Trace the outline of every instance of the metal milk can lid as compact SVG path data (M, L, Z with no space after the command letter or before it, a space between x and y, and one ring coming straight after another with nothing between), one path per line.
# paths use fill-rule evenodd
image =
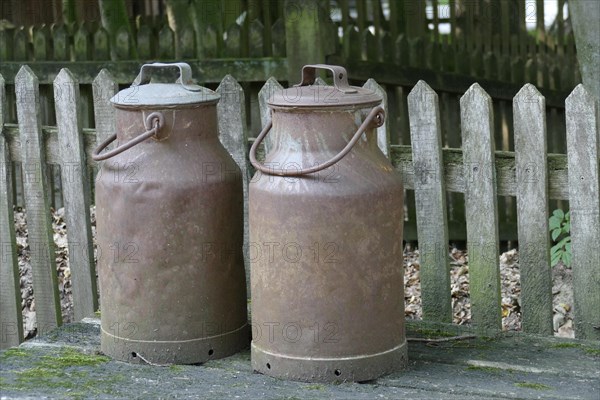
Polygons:
M138 75L130 87L121 91L110 99L111 103L117 106L135 108L153 106L162 106L171 107L180 105L203 104L217 103L220 97L217 93L207 88L197 85L192 78L192 74L190 66L185 63L154 63L142 65L139 75ZM151 77L150 70L167 69L168 68L178 68L180 73L179 77L175 83L150 83Z
M269 98L267 103L272 106L298 108L305 107L309 108L334 107L365 107L379 105L383 100L382 96L372 90L364 88L352 86L348 84L346 68L339 66L320 64L314 65L305 65L302 70L302 79L301 83L289 88L275 91ZM312 85L315 82L317 69L325 69L333 72L333 86Z

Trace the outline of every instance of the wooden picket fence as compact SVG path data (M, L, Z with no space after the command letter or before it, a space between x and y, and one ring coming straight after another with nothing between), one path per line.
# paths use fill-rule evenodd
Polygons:
M404 178L406 189L415 193L420 254L423 319L436 323L452 322L448 248L447 192L463 192L466 200L471 304L473 327L479 332L497 332L501 330L501 316L497 195L513 196L517 201L523 320L524 332L552 335L552 292L548 227L548 200L556 199L570 200L576 335L581 338L599 339L600 279L600 244L599 138L597 104L580 84L566 100L566 128L568 155L547 154L545 100L533 85L525 85L513 100L515 152L495 151L493 101L479 85L475 84L460 98L462 148L443 148L438 95L421 80L408 96L411 145L390 145L389 120L377 130L378 144ZM30 67L23 66L16 77L15 86L18 124L7 124L4 116L6 95L4 78L0 75L0 232L1 236L0 283L1 348L15 345L23 340L18 266L13 218L12 168L14 161L24 164L24 191L35 296L38 335L61 324L47 179L45 164L60 165L64 195L75 321L91 315L98 307L94 256L89 208L92 203L88 169L94 167L90 155L94 147L115 131L114 112L108 100L119 88L110 72L102 70L93 82L95 129L82 129L79 108L79 85L69 70L63 68L54 81L57 127L42 126L40 122L39 83ZM247 205L247 186L252 172L247 157L249 144L244 89L232 76L227 75L216 90L222 95L218 106L220 139L242 169ZM262 124L268 123L269 115L265 99L281 85L271 77L258 94ZM384 107L388 107L384 89L371 79L364 86L384 95Z
M30 66L40 81L40 111L43 125L56 126L52 85L58 71L67 66L81 84L82 124L84 128L95 126L92 82L100 69L109 68L117 84L129 84L145 60L173 61L182 59L189 63L202 83L214 88L221 81L224 70L236 77L246 92L246 110L250 138L260 131L260 110L256 101L261 86L271 75L280 81L297 82L302 64L326 62L346 66L352 82L364 81L374 75L385 89L389 104L391 144L410 145L411 137L408 115L408 94L419 80L426 80L440 96L440 111L443 147L460 148L460 97L476 80L493 99L496 149L514 151L512 99L523 84L534 83L546 97L548 151L566 154L564 99L580 80L573 34L566 27L562 12L557 13L556 32L548 32L543 24L544 2L523 0L492 2L482 0L440 1L332 0L256 0L240 3L233 9L224 1L210 1L210 9L203 10L215 19L196 25L188 18L173 31L164 15L139 15L131 20L131 31L124 28L109 33L96 21L61 23L0 29L0 70L9 88L6 120L16 122L16 99L12 88L16 74L24 62ZM466 220L463 194L448 193L449 236L456 244L466 241ZM499 230L504 244L517 238L516 203L512 197L500 197L499 202ZM413 193L409 192L406 197L408 225L404 236L416 241L416 208ZM51 204L58 208L63 205L58 169L49 166ZM16 167L17 198L22 205L21 170ZM524 24L534 16L538 17L535 32L527 32ZM552 200L550 208L566 208L566 204ZM565 6L565 0L558 0L559 11ZM443 25L450 28L443 34Z

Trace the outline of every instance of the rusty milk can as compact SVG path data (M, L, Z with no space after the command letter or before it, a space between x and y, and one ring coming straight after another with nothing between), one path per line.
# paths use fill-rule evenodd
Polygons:
M295 87L277 91L269 99L272 121L264 128L251 148L250 158L257 171L250 184L249 207L252 308L252 332L251 357L254 370L277 377L305 381L359 381L370 380L405 366L407 361L404 325L403 268L403 186L399 175L377 146L376 128L383 123L382 97L370 90L349 86L345 69L339 66L307 65L302 70L302 82ZM272 144L263 164L256 160L256 149L271 129ZM313 85L317 69L327 69L333 73L334 86Z
M217 93L192 83L190 66L184 63L168 64L145 64L131 87L121 91L111 99L115 112L117 133L98 146L93 155L96 161L105 160L96 181L96 206L99 280L101 300L101 350L118 361L191 364L230 355L248 346L250 331L247 318L246 288L242 249L243 233L243 200L241 175L238 167L219 141L216 105L219 100ZM161 74L178 67L180 76L176 83L150 83L151 74ZM110 151L101 152L115 139L119 145Z

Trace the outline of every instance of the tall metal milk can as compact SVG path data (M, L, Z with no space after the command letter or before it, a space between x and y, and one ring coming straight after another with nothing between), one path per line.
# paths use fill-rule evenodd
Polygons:
M220 95L193 83L190 66L184 63L168 64L145 64L131 87L121 91L111 99L115 112L117 133L98 146L93 155L95 161L105 160L96 181L96 207L99 281L101 304L101 348L104 353L118 360L133 362L192 364L230 355L248 346L250 331L247 318L246 286L243 259L243 200L241 175L237 165L219 141L216 105ZM174 83L150 83L151 74L165 75L165 69L179 68L180 78ZM114 149L102 152L114 139L119 143Z
M339 66L307 65L302 70L302 82L295 87L276 91L268 100L272 121L264 128L251 148L250 159L257 171L249 186L249 209L252 309L252 333L251 356L253 369L268 375L300 381L365 381L402 368L407 362L404 322L403 271L403 187L401 178L377 146L376 128L383 123L382 97L370 90L349 86L345 69ZM333 86L313 85L317 69L327 69L333 73ZM272 143L262 164L256 160L256 149L271 130Z

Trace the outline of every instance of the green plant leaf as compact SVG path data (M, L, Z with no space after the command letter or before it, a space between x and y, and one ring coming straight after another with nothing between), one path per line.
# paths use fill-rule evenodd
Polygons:
M571 254L567 252L563 252L562 256L561 257L564 264L568 267L572 266L571 265Z
M569 253L570 254L572 254L571 249L571 244L570 242L566 244L565 247L565 251Z
M561 209L557 209L553 211L553 215L557 217L561 220L563 220L565 215L563 211Z
M570 243L571 239L570 236L568 236L564 238L556 245L560 245L558 246L563 247L568 243Z
M551 252L552 254L558 251L562 251L562 245L559 243L557 244L553 246L552 245Z
M562 219L558 218L558 217L553 215L553 216L550 217L549 222L549 226L550 230L559 228L560 229L561 227Z
M561 251L554 251L556 252L552 252L551 259L551 265L552 267L556 266L558 262L561 258Z
M562 232L562 230L558 228L553 230L552 231L551 236L553 241L557 241L556 240L560 235Z
M570 222L566 222L563 226L562 228L563 232L567 234L570 233Z

